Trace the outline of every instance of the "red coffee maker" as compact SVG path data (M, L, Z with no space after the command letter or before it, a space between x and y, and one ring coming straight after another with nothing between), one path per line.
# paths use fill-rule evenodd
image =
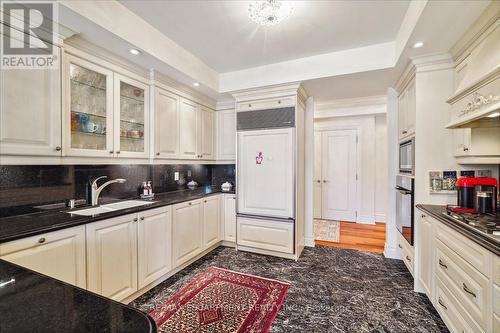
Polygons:
M453 208L454 211L468 213L487 213L496 214L497 209L496 205L498 185L498 181L494 178L479 177L477 178L462 177L457 180L456 187L457 185L458 207Z

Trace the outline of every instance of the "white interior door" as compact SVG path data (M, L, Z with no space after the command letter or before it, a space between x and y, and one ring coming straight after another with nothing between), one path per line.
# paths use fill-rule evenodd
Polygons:
M357 134L356 130L335 130L322 133L322 218L346 221L356 221L356 215L357 197L356 193L357 163L357 147L356 138Z
M321 209L322 205L322 174L321 165L322 159L321 141L322 137L321 132L314 132L314 153L313 188L313 217L318 219L322 217L322 213Z
M293 151L294 133L294 128L278 129L240 132L238 138L238 213L245 214L285 218L294 217L294 155Z

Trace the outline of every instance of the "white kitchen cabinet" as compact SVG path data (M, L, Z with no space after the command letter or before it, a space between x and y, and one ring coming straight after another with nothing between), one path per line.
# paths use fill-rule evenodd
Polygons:
M113 71L70 54L64 54L63 79L63 132L64 146L63 151L65 156L111 157L115 156L113 139Z
M180 120L180 97L174 94L160 88L156 88L155 95L155 101L156 105L155 112L155 158L179 158L179 153Z
M137 280L137 214L132 214L87 224L86 226L87 246L87 285L89 290L118 301L123 299L132 294L138 289Z
M258 219L242 217L237 217L237 239L238 247L242 249L249 248L257 249L267 251L279 252L291 254L294 250L294 224L290 222L286 222L273 220Z
M224 233L223 240L231 242L236 242L236 196L233 194L224 194Z
M415 79L413 78L403 89L400 93L398 100L398 113L399 135L399 139L403 139L412 136L415 132L416 108L416 92Z
M399 233L398 234L398 246L400 250L403 261L406 266L412 275L413 277L414 275L414 260L415 254L413 246L410 245L403 236Z
M215 130L215 112L203 106L198 106L199 118L200 119L199 123L200 125L198 139L199 137L198 148L199 154L199 158L207 160L211 160L215 159L215 139L214 134Z
M174 267L179 266L193 258L203 251L203 201L200 199L192 201L173 205L172 212L172 216L173 232L172 236L173 240L173 263Z
M0 258L16 264L82 288L86 288L85 238L85 226L80 226L38 235L0 244Z
M416 238L418 241L418 258L419 263L418 278L422 284L427 295L430 295L429 299L433 299L433 279L434 269L433 265L435 252L434 235L434 225L433 220L429 218L424 214L417 215L418 224L418 234Z
M0 114L0 154L5 155L57 156L61 156L62 149L61 138L60 65L53 69L2 69L0 77L0 99L1 103ZM60 58L60 49L56 46L52 46L57 50L59 60Z
M219 160L236 160L236 113L234 109L232 110L225 110L216 112L217 124L217 129L216 133L217 139L217 155Z
M114 122L113 126L114 130L114 146L115 156L129 158L149 158L149 137L150 133L149 126L149 86L143 83L120 74L114 73Z
M180 157L186 159L198 159L199 157L198 149L199 141L198 143L199 125L199 114L197 104L187 99L181 98L180 105L180 125L179 129L180 133L179 137L180 151Z
M215 195L203 199L203 249L206 249L220 242L220 238L221 232L220 233L221 219L221 195Z
M138 288L141 289L169 272L172 268L172 210L170 206L148 210L138 213Z

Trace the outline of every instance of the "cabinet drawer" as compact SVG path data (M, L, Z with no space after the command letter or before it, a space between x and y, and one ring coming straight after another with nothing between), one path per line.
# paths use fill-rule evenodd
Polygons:
M261 220L239 217L237 219L237 245L244 246L260 249L288 253L293 253L294 233L294 224L286 222L267 220Z
M452 250L468 263L484 275L489 277L491 273L491 259L492 253L472 241L461 235L454 230L440 223L439 223L436 229L436 237L445 245Z
M403 261L412 275L414 274L414 250L412 246L408 244L408 243L401 234L398 234L398 246L401 252L401 256L403 260Z
M483 332L475 325L469 325L467 319L462 314L463 310L455 299L447 289L442 281L438 278L436 282L436 308L447 327L452 333L458 333Z
M484 329L487 328L489 320L491 320L490 289L488 279L440 241L436 240L437 252L436 254L437 258L436 268L437 276L445 283L449 290L462 306L467 313Z
M255 100L247 102L241 102L237 104L237 111L247 111L264 109L268 109L286 107L295 106L295 96L289 96L287 97L273 98L269 99Z

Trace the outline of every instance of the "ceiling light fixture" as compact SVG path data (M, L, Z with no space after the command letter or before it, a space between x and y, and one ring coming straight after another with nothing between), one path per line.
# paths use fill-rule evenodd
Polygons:
M413 48L421 48L424 44L424 42L420 41L419 42L415 42L412 47Z
M128 51L133 55L137 56L138 55L142 53L138 50L133 48Z
M249 5L249 17L255 22L263 26L271 26L279 24L283 20L285 19L291 14L292 8L291 4L287 1L269 0L263 1L255 1Z
M487 116L489 118L493 118L500 117L500 112L495 112Z
M199 84L201 83L195 82L194 81L193 86L197 87L201 85Z

